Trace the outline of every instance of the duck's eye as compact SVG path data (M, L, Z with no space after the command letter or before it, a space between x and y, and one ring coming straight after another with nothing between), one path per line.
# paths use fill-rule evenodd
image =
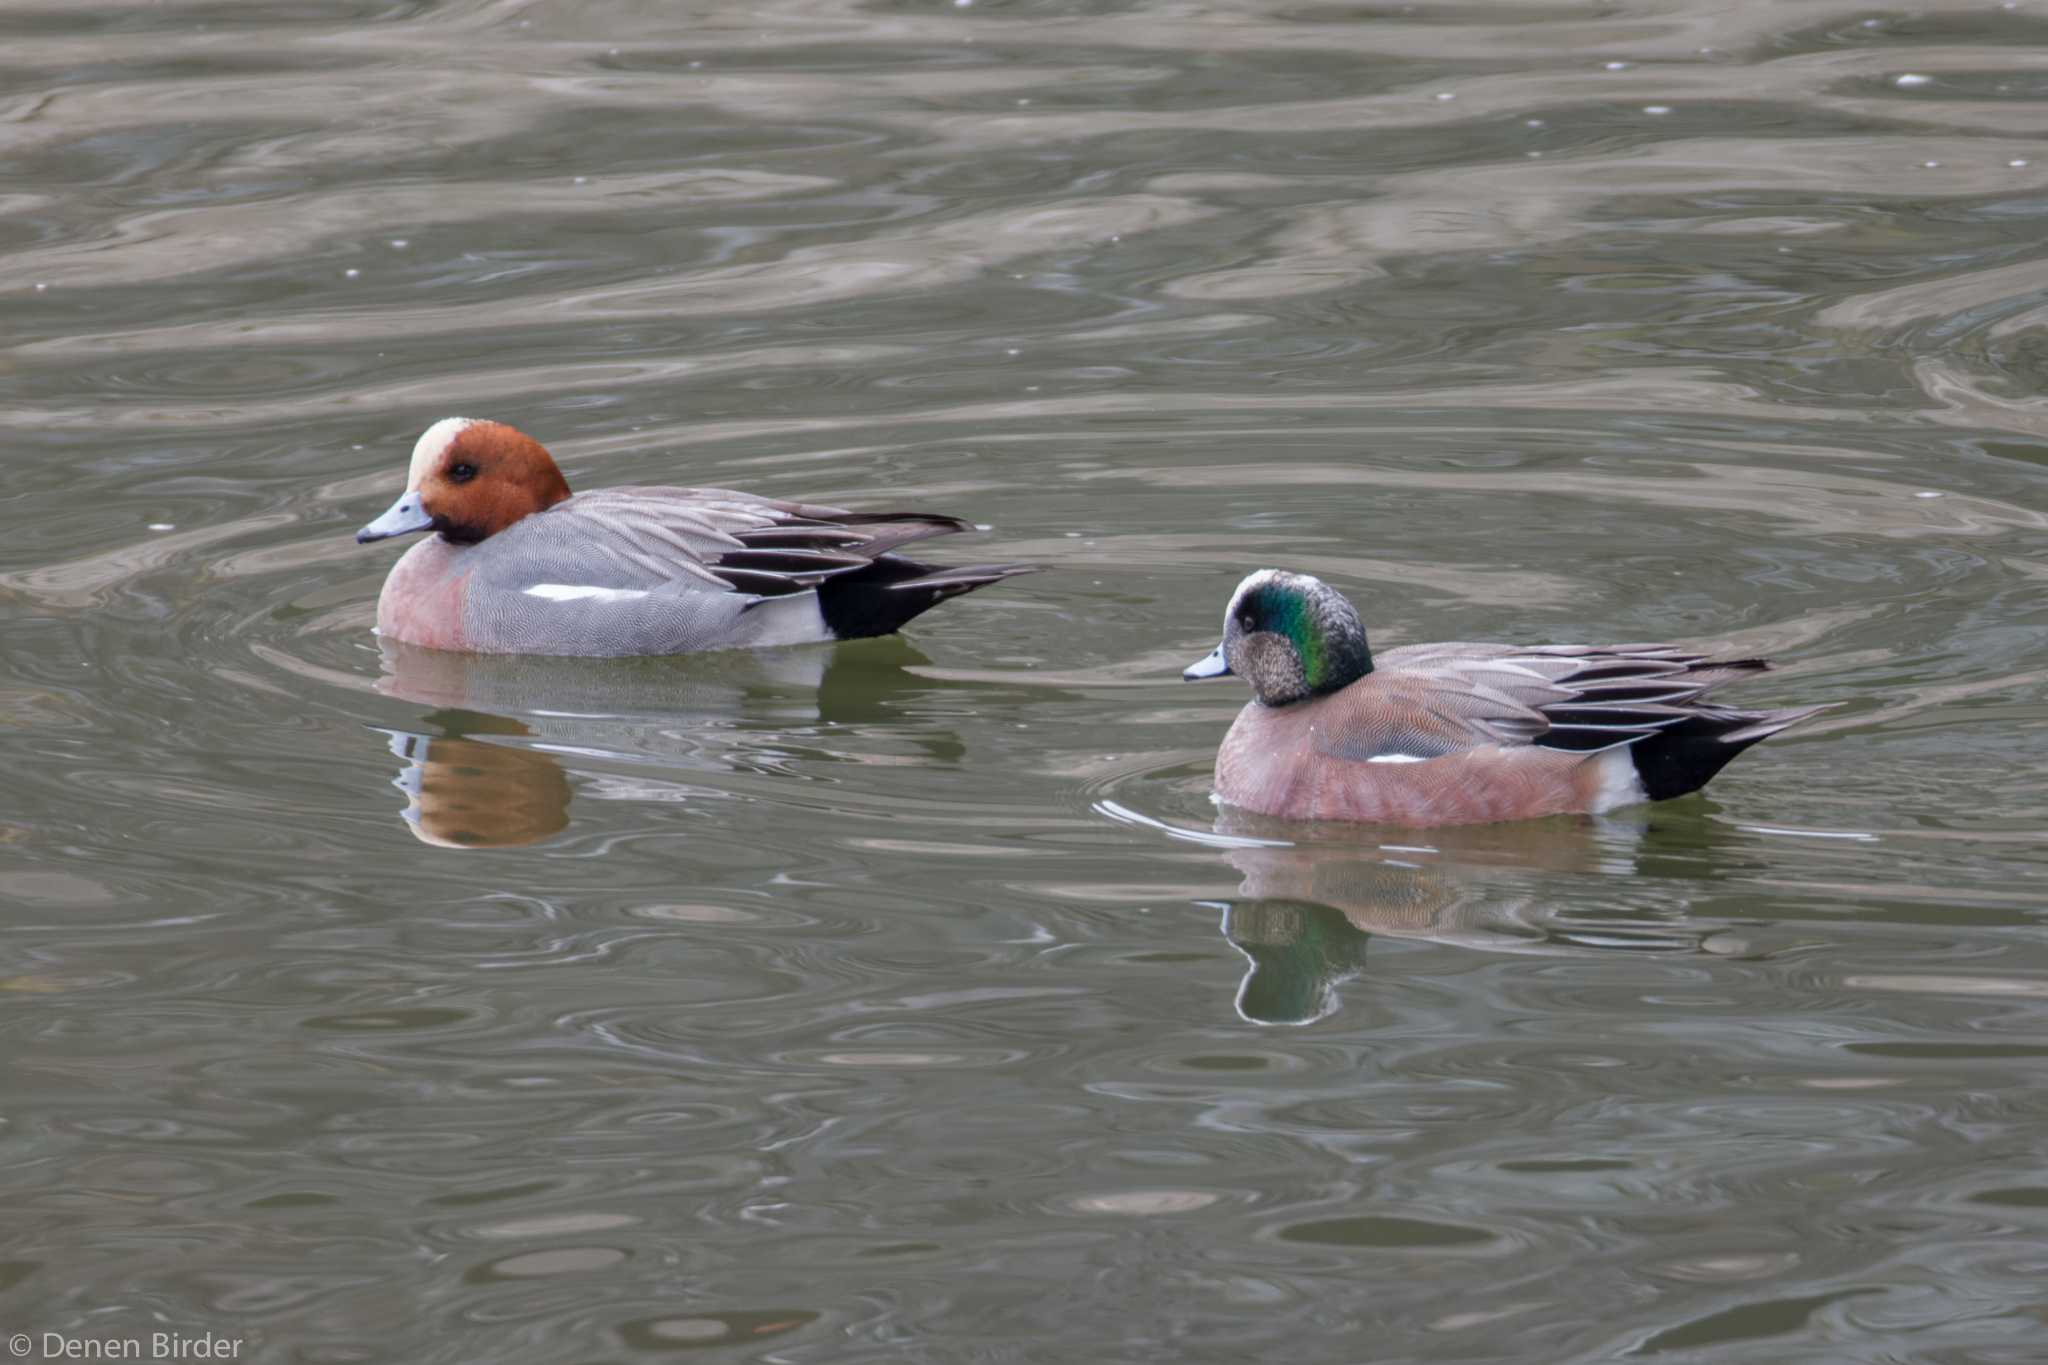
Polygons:
M457 463L449 469L448 476L452 482L464 483L474 478L477 473L476 467L471 463Z

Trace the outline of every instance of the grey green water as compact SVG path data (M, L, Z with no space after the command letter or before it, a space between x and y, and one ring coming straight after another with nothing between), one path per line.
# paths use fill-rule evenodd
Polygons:
M1218 3L12 0L0 5L0 773L0 1332L46 1347L213 1334L263 1362L911 1361L2030 1362L2048 1361L2048 601L2048 3ZM1267 564L1318 572L1359 599L1379 641L1681 639L1779 657L1744 700L1840 708L1743 758L1703 796L1605 818L1416 835L1240 826L1207 800L1207 763L1242 693L1181 684L1242 573ZM1039 560L1049 570L940 608L900 640L742 657L596 663L474 660L381 648L370 627L390 549L350 539L396 492L417 431L449 413L507 419L551 443L573 482L718 484L859 506L933 505L989 527L951 557Z

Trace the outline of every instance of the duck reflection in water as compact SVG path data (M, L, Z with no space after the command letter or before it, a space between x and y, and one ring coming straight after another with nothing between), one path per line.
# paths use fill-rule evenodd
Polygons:
M514 847L539 843L567 827L571 790L566 773L552 756L509 744L468 737L477 734L529 738L533 732L515 720L475 712L442 709L422 719L441 730L436 736L387 729L390 751L407 763L394 782L409 798L403 816L414 835L426 844L451 848Z
M1250 1023L1303 1026L1329 1016L1340 1007L1339 987L1363 971L1369 942L1375 935L1425 940L1491 952L1589 957L1618 951L1700 951L1718 928L1676 929L1632 918L1624 924L1570 927L1555 919L1559 882L1575 876L1629 876L1643 869L1648 825L1610 818L1563 817L1512 824L1366 833L1351 825L1330 842L1282 842L1279 832L1299 841L1315 828L1226 812L1215 832L1237 843L1222 854L1242 878L1238 898L1221 904L1223 935L1248 961L1236 999L1237 1012Z
M642 781L627 775L655 767L722 773L786 763L793 731L829 724L870 727L904 737L903 701L933 685L906 670L929 661L905 641L893 638L817 650L731 651L679 659L598 660L465 654L382 641L384 672L377 685L385 695L435 708L420 718L428 730L382 729L391 752L407 765L393 783L407 794L406 825L424 844L465 849L516 847L544 842L568 828L574 784L553 750L589 756L607 769L605 791L625 798L678 788L670 777ZM952 731L921 726L907 737L915 754L814 749L820 760L869 763L956 762L965 747Z

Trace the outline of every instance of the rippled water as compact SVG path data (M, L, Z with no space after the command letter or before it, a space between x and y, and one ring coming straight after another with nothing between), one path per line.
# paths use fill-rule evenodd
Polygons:
M0 843L0 1330L121 1341L163 1329L239 1339L241 1360L567 1362L696 1352L772 1361L2039 1361L2048 1358L2048 946L2043 946L2048 298L2048 7L2041 4L1152 4L922 0L781 3L15 0L0 9L0 422L6 450ZM1746 701L1841 707L1740 760L1704 797L1587 820L1398 836L1234 821L1208 803L1207 763L1242 693L1180 684L1242 572L1269 563L1322 573L1358 597L1378 640L1677 638L1779 656ZM1052 568L933 612L904 639L744 657L584 663L465 659L382 646L369 629L389 551L349 537L395 493L413 436L450 412L513 420L554 446L574 483L697 482L862 506L932 504L990 526L971 554Z

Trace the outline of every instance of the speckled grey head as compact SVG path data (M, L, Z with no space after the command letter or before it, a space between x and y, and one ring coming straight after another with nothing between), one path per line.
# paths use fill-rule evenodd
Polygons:
M1188 680L1236 674L1246 680L1260 703L1278 706L1337 691L1369 673L1373 666L1364 626L1348 599L1313 576L1266 568L1250 575L1239 585L1226 612L1223 639L1214 654L1184 671Z

